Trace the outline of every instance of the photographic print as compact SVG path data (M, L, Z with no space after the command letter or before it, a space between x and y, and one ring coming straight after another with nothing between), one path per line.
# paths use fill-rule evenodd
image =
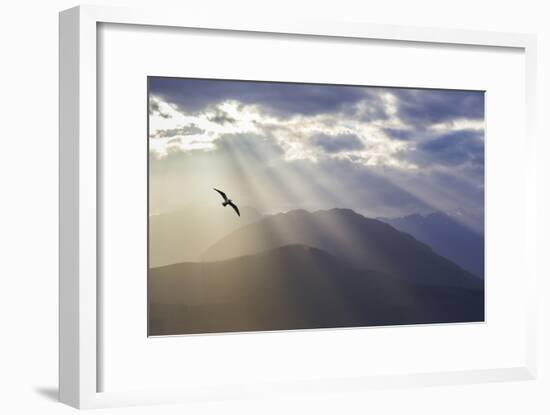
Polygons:
M485 146L484 91L479 91L160 77L148 77L148 332L149 336L237 332L471 322L484 322L484 150Z

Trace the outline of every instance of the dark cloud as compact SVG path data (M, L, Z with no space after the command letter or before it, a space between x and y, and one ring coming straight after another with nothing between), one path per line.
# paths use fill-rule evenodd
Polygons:
M450 166L455 166L469 162L475 165L483 165L484 161L484 144L481 133L476 130L459 130L444 134L421 144L418 149L426 156L425 163L431 163Z
M416 132L414 129L410 129L388 128L384 128L383 130L386 135L387 136L392 139L400 140L404 141L409 140L414 137L414 136Z
M200 129L196 124L192 123L185 126L176 128L168 129L161 129L156 131L151 137L154 138L166 138L171 137L191 135L204 134L206 130Z
M307 116L340 112L349 112L368 119L386 116L382 101L378 95L379 88L372 88L332 85L277 83L271 82L233 81L196 79L150 78L149 83L150 93L170 103L174 104L184 112L193 113L201 112L228 100L235 100L242 104L258 105L260 109L266 111L275 116L285 118L297 115L303 115ZM359 112L355 105L364 100L368 100L368 106Z
M214 113L214 114L206 118L210 121L221 125L225 125L227 123L231 124L236 122L237 121L233 118L226 112L218 108L215 108Z
M365 147L363 143L357 135L351 134L340 134L336 135L318 134L311 138L311 142L316 146L323 149L326 153L337 153L343 151L361 150Z
M397 99L397 115L403 122L417 126L427 126L431 124L451 121L458 118L466 118L470 119L483 120L484 116L484 93L480 91L433 90L411 89L396 89L391 92Z
M408 89L335 85L284 83L270 82L170 78L158 78L154 77L149 79L149 89L151 94L175 106L184 112L194 114L206 111L215 111L211 121L222 123L233 122L230 117L219 110L217 106L225 101L233 100L243 105L256 105L261 110L279 118L286 118L298 115L309 116L340 113L364 121L384 120L388 118L382 94L391 93L396 99L397 111L396 116L407 125L425 128L434 123L448 122L461 118L482 120L484 116L484 92L478 91ZM387 132L392 138L406 139L407 132L395 130ZM158 109L158 104L152 99L150 110L164 116Z

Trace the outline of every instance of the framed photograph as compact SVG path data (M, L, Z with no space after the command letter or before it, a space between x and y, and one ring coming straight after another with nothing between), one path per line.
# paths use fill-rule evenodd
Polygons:
M150 336L187 334L467 322L484 322L484 91L374 87L345 85L162 77L148 77L149 123L148 332Z
M535 38L527 35L328 22L247 22L169 13L83 6L60 13L60 399L79 408L238 398L293 393L311 394L403 385L445 384L530 379L536 377L535 338L535 291L534 151Z

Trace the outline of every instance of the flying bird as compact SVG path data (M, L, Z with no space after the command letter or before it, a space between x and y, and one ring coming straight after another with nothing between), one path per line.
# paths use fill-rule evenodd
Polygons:
M220 190L213 188L213 190L214 190L220 194L224 200L222 203L222 207L223 205L224 207L228 205L232 207L234 209L238 216L240 216L240 213L238 207L229 199L225 193Z

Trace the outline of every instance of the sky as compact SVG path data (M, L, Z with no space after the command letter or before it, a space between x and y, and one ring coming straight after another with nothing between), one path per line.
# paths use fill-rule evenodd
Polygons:
M482 231L484 206L484 93L480 91L436 90L354 86L149 77L149 192L150 213L155 214L177 209L190 204L209 204L220 202L212 187L221 188L241 206L249 206L265 214L298 209L316 210L338 207L349 208L370 217L398 217L414 213L447 212L473 229Z

